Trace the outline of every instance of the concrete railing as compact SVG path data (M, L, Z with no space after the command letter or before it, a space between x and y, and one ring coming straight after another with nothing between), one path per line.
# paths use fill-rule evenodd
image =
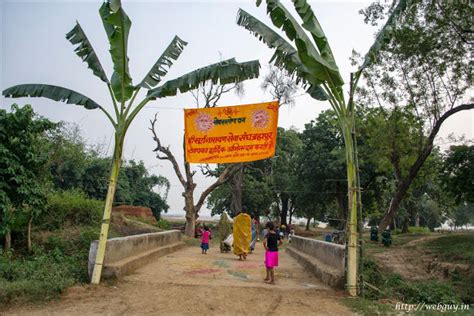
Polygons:
M314 275L329 286L340 289L344 287L345 247L337 244L298 236L293 236L291 239L291 244L286 250L306 268L310 270Z
M164 232L143 234L109 239L107 243L103 270L101 275L105 278L116 278L129 273L148 263L152 260L181 248L185 245L181 240L181 234L179 230L173 230ZM89 254L89 278L92 274L93 268L97 251L98 241L96 240L91 243Z

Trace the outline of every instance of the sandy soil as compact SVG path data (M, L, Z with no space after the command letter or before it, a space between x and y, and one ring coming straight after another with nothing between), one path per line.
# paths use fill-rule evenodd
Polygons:
M178 315L304 315L353 315L351 311L339 301L343 294L332 290L304 271L302 267L283 250L280 253L280 266L276 271L276 285L270 285L263 282L264 274L262 245L258 244L255 252L245 261L240 261L231 253L221 254L216 246L211 247L207 255L201 255L199 247L189 247L159 259L116 282L97 286L77 286L70 289L64 294L61 300L41 305L13 307L0 314L7 315L133 315L141 314Z

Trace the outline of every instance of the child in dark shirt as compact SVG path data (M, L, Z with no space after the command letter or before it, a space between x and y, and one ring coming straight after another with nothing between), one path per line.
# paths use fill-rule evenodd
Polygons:
M278 266L278 246L283 244L280 236L275 231L275 226L272 222L268 222L266 226L268 232L264 238L263 244L265 249L265 257L266 277L264 281L274 285L274 267Z

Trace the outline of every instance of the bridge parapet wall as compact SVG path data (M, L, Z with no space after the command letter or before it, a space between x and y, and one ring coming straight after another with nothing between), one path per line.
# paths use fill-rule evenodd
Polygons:
M286 250L306 268L322 281L328 285L335 288L342 289L344 286L345 248L344 246L328 242L313 239L299 236L293 236L289 247Z
M116 278L129 273L145 265L156 258L182 248L184 244L181 240L181 234L179 230L172 230L163 232L142 234L108 239L107 243L103 270L101 275L105 278ZM89 276L92 275L98 244L97 240L91 243L89 254Z

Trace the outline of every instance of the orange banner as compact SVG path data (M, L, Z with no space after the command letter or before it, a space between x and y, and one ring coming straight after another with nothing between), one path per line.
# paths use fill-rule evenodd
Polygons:
M278 114L278 101L264 103L200 109L185 109L185 139L186 161L190 163L234 163L260 160L274 156L277 132Z

